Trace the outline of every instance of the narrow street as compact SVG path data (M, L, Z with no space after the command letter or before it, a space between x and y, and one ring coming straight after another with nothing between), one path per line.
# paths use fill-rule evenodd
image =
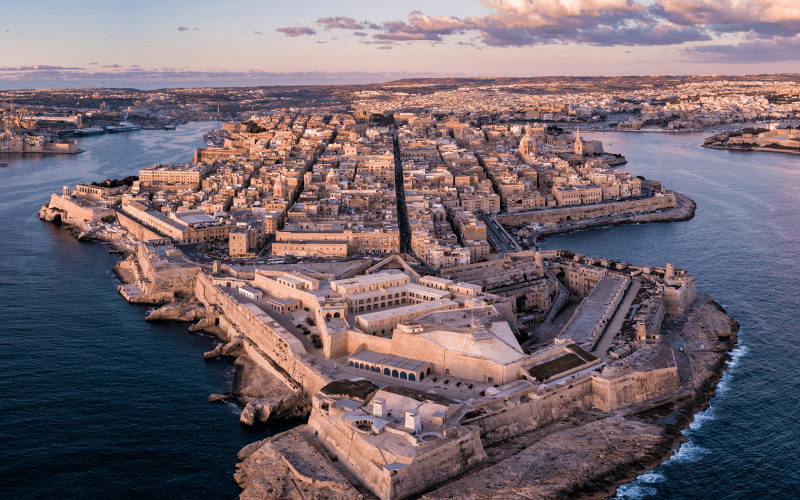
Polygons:
M395 130L393 137L395 165L395 181L398 223L400 234L400 251L403 253L410 253L411 236L408 221L405 198L405 191L403 181L403 172L397 131Z

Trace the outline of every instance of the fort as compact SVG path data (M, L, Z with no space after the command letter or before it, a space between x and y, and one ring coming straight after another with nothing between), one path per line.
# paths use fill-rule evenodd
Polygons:
M678 431L703 404L736 341L738 324L708 297L697 293L693 275L670 264L644 266L560 250L508 251L487 261L431 269L397 252L397 239L380 240L393 248L390 256L348 255L354 242L333 239L346 247L337 261L258 264L206 262L188 258L192 247L179 245L215 238L233 227L196 209L155 211L134 194L82 186L54 194L40 212L41 219L69 224L80 236L107 240L127 256L117 266L120 294L129 302L159 305L146 316L149 321L176 320L192 322L191 331L206 331L223 341L204 358L235 357L239 369L234 393L209 396L210 402L228 398L243 407L240 419L245 426L303 416L307 423L243 449L236 477L246 498L301 498L300 490L330 498L374 497L391 500L423 495L429 498L470 496L486 487L485 477L496 470L515 478L525 463L549 457L534 481L520 485L530 495L572 495L578 484L583 491L616 487L616 471L662 460L678 441ZM689 199L664 189L647 198L496 215L502 225L517 226L535 223L551 231L567 230L569 221L597 221L624 213L634 217L672 210L690 216L695 208ZM192 168L190 178L178 177L168 182L201 182L204 170ZM680 416L671 421L653 417L653 409ZM157 166L153 175L172 175L176 168ZM578 467L567 457L578 453L589 465ZM627 446L628 441L643 442L643 450ZM306 241L291 241L302 252ZM597 461L588 450L604 454ZM514 488L500 480L498 488Z
M127 297L168 292L197 302L202 316L195 328L215 333L226 343L210 356L237 355L263 368L282 383L272 397L253 398L241 415L246 423L304 411L310 414L307 424L243 450L238 479L247 492L270 476L277 499L290 483L335 496L365 488L380 499L398 499L427 492L434 499L440 486L465 492L487 469L510 466L528 453L542 453L547 441L541 439L503 461L492 460L488 454L508 454L506 442L544 434L562 446L569 435L557 428L565 419L590 419L585 432L608 433L621 441L644 434L663 445L670 426L641 423L637 411L666 403L685 410L708 377L698 376L704 369L710 376L735 341L736 324L706 297L697 295L691 275L670 265L641 267L559 251L512 253L506 258L528 263L529 272L584 299L554 337L531 349L523 349L505 308L507 300L459 277L480 282L477 270L446 269L447 278L421 275L401 265L398 257L376 261L368 259L325 265L303 264L239 270L231 266L189 266L175 247L163 240L143 241L125 262L136 267L137 281L119 287ZM594 471L599 474L625 464L631 451L626 451ZM370 318L376 311L392 321L378 330L358 318ZM295 324L313 324L316 346ZM627 329L615 321L620 316L644 328ZM280 478L266 471L279 465L288 469ZM313 479L318 470L335 479L327 482ZM690 373L675 357L690 357ZM673 346L679 339L689 352L678 353ZM639 319L645 309L659 312ZM624 354L612 341L625 343ZM279 305L296 304L295 308L279 309ZM663 322L669 316L672 331Z

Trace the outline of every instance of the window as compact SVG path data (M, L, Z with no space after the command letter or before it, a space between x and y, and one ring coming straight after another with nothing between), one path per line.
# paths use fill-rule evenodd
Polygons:
M408 380L411 381L415 381L415 374L411 373L412 374L408 374Z
M390 372L389 368L384 368L383 374L387 376L390 376Z
M353 367L354 366L354 362L352 361L353 360L349 361L349 366Z
M400 379L407 380L407 376L406 372L400 372Z
M396 378L400 377L399 376L398 370L394 369L396 370L392 370L391 376Z

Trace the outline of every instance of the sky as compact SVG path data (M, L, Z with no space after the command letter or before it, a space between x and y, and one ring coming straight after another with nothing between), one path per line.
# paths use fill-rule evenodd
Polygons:
M241 0L191 1L127 1L73 0L69 2L32 0L0 3L0 89L84 87L120 87L146 89L173 87L376 83L412 77L500 77L673 74L745 74L798 72L800 57L800 0L504 0L348 1L296 0L277 3Z

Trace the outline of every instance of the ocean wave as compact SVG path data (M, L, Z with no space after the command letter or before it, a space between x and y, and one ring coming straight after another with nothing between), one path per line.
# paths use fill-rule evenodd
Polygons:
M709 450L698 445L689 439L687 442L683 443L677 451L669 458L665 464L674 463L680 463L693 462L698 460L710 452Z
M617 498L629 500L638 500L653 496L657 494L658 490L655 488L641 485L636 482L622 485L617 489Z
M242 409L238 406L235 404L228 401L223 400L223 402L228 410L232 413L238 416L241 415Z

